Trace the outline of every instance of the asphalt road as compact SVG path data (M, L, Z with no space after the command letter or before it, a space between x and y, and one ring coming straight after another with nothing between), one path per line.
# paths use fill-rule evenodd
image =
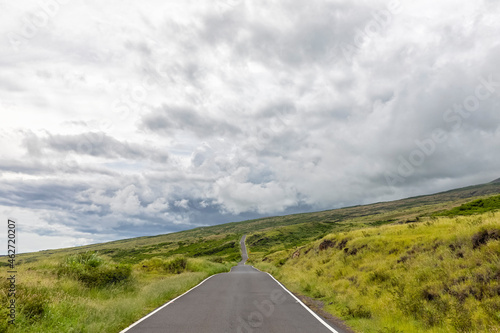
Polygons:
M321 333L334 332L343 333L338 329L333 329L313 314L275 280L269 274L261 272L251 266L245 265L247 254L244 242L245 236L241 239L242 254L243 260L228 273L214 275L180 297L168 303L122 332L133 333L157 333L161 332L178 333L194 333L198 332L207 333L249 333L258 332L275 333L316 332Z

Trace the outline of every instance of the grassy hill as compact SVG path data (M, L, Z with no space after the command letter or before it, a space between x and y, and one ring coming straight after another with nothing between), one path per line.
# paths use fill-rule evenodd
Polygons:
M403 332L418 331L440 332L474 330L480 327L498 328L498 300L494 295L498 277L494 266L499 252L495 229L499 224L496 198L490 198L500 192L500 182L493 182L435 194L399 200L318 212L280 216L194 229L171 234L136 238L72 248L27 253L18 256L18 304L15 328L1 321L0 332L118 332L150 311L195 285L211 274L228 271L240 258L238 239L246 233L251 263L273 273L293 291L324 302L326 310L345 319L360 332ZM384 301L392 302L388 317L378 312ZM461 213L479 209L483 215L468 217L452 217ZM5 280L0 292L1 303L7 304L7 286ZM467 318L474 326L464 326L452 318ZM414 304L407 304L399 293L416 300ZM454 275L446 279L444 272L451 269ZM409 323L405 326L397 325L396 320ZM6 316L7 308L1 308L2 315ZM469 243L476 238L479 246Z
M334 233L300 247L268 253L263 256L255 253L251 258L251 264L272 274L293 291L321 301L326 305L325 310L346 320L358 332L500 332L500 212L491 212L472 216L422 218L418 221L405 224L388 225Z

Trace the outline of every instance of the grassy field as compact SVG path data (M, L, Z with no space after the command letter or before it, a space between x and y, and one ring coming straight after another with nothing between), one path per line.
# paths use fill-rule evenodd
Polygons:
M118 332L167 301L181 294L211 275L227 271L241 259L238 240L242 236L235 234L225 234L200 239L186 238L176 241L151 245L135 246L128 248L119 242L105 248L101 245L56 251L47 256L38 253L21 255L18 263L16 325L8 325L6 320L8 313L7 307L2 305L1 314L0 332ZM8 279L4 279L0 288L0 300L2 304L8 304L7 291L9 287Z
M401 224L390 224L347 231L339 230L315 241L283 249L272 241L264 253L258 242L252 246L251 240L273 238L277 231L258 233L249 237L250 263L262 270L270 272L294 292L323 301L325 310L343 319L358 332L500 332L500 213L491 211L487 213L470 215L477 207L476 203L463 205L461 210L453 209L444 213L454 214L458 211L467 216L445 217L420 217L417 221ZM484 201L493 203L495 197Z
M129 239L99 244L22 254L17 257L17 308L16 327L8 326L6 320L0 321L0 332L118 332L157 307L192 287L210 275L227 271L240 260L239 239L246 233L251 263L274 274L292 290L323 301L328 311L345 319L360 332L446 332L457 327L456 331L481 328L497 329L498 297L493 295L498 285L498 242L495 229L498 224L497 206L498 200L490 195L500 193L500 183L497 182L396 201L317 212L274 217L193 229L177 233ZM7 304L8 280L3 280L0 287L0 302ZM482 216L459 217L455 216L485 211ZM4 306L0 310L2 318L7 318L8 310ZM474 325L459 324L462 317ZM7 271L7 257L0 264ZM477 237L477 246L469 242ZM380 312L386 306L387 314Z

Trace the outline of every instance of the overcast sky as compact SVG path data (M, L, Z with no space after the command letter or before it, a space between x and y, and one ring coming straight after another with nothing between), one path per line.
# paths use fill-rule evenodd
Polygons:
M13 1L0 0L0 217L17 219L21 252L86 244L145 235L153 235L252 218L384 201L487 182L499 177L500 148L500 2L492 0L386 1L275 1L263 0L165 1L83 0Z

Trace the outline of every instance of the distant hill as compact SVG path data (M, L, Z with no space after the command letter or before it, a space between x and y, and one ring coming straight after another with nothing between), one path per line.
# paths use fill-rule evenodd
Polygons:
M79 252L83 250L107 250L128 249L132 247L144 247L169 242L187 241L189 243L193 242L200 238L225 234L235 234L239 235L253 233L268 229L285 228L293 234L297 228L307 229L307 239L311 238L318 237L338 229L342 226L363 226L410 221L420 216L427 215L457 207L471 200L486 196L500 193L500 179L493 182L456 189L438 193L385 202L336 209L317 212L270 217L197 228L179 232L161 235L140 237L65 249L49 250L33 253L34 257L68 252ZM306 239L292 237L289 241L297 245L303 243Z

